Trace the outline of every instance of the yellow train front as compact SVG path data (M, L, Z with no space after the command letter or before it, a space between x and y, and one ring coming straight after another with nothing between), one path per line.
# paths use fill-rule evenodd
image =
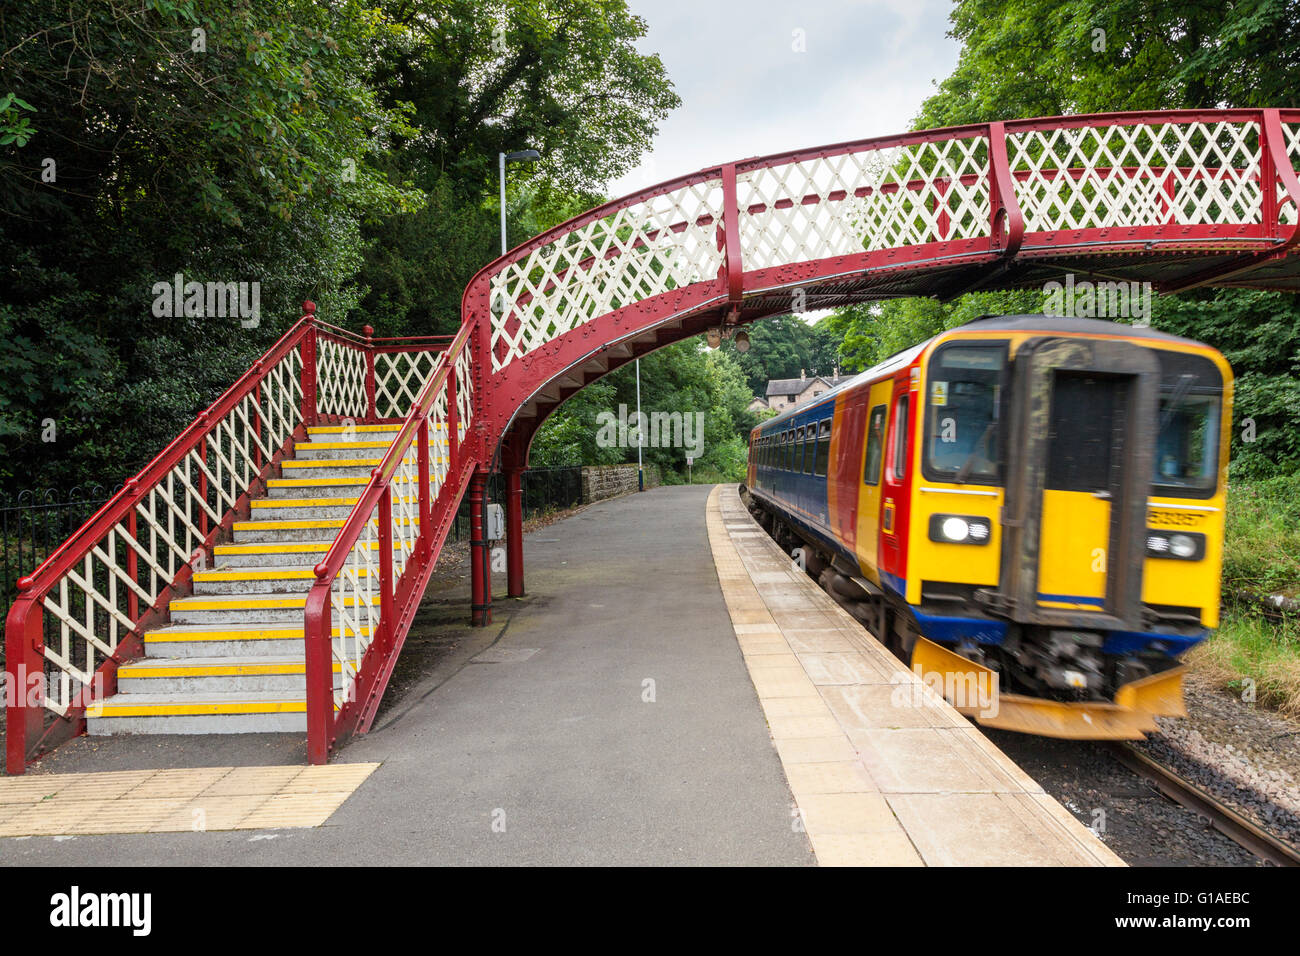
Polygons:
M899 354L817 398L762 423L751 435L748 488L755 515L846 607L958 708L988 726L1063 738L1135 740L1156 729L1154 716L1183 714L1180 655L1217 628L1232 389L1231 369L1216 349L1160 332L1097 320L1023 315L981 318Z

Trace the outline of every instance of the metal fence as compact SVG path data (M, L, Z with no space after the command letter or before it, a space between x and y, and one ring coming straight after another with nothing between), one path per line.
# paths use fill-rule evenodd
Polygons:
M0 583L2 587L3 609L7 610L17 596L17 581L34 571L44 559L109 499L116 489L98 484L74 486L65 492L55 489L22 492L12 498L0 498ZM581 467L573 466L526 470L522 476L523 513L526 520L548 511L574 507L582 502ZM469 508L467 500L462 505L453 527L452 540L466 540L469 534ZM490 476L488 488L491 503L504 504L504 480L500 474ZM0 661L3 657L3 645L0 641Z
M579 465L529 469L522 472L521 483L523 518L527 520L541 513L577 506L582 503L582 469ZM462 504L453 527L452 540L459 541L469 539L469 504L467 499ZM489 476L488 489L489 503L505 505L505 488L503 476L498 473Z

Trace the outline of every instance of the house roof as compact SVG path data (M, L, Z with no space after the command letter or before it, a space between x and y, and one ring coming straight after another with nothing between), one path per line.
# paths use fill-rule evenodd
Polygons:
M813 384L819 382L828 387L833 387L847 380L850 376L838 376L834 377L820 376L815 376L808 378L776 379L767 382L766 396L782 395L787 396L800 394Z

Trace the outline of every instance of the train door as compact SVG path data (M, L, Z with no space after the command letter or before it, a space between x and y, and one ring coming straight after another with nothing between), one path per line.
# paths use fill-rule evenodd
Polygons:
M1039 575L1037 601L1040 606L1075 609L1099 609L1104 606L1110 567L1110 536L1112 507L1123 492L1115 462L1125 443L1124 415L1127 387L1125 378L1058 369L1053 377L1047 444L1047 465L1042 496Z
M866 578L876 584L880 584L879 572L880 560L879 535L880 531L881 497L886 430L892 381L887 380L871 385L867 400L866 430L863 440L863 452L860 473L857 477L860 497L857 515L857 554L861 571Z
M1100 340L1042 338L1026 341L1017 352L1003 527L1002 598L1018 621L1070 627L1141 625L1140 593L1145 546L1146 506L1150 488L1159 364L1152 351L1125 343Z
M881 482L880 553L880 567L883 579L901 592L905 589L908 516L910 496L910 440L912 415L909 376L905 374L894 379L886 435L883 477Z

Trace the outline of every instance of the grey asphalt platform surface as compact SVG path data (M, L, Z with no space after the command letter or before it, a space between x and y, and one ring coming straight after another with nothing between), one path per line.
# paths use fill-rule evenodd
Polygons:
M806 836L793 825L791 796L722 600L705 529L706 485L661 488L600 503L525 536L526 598L506 600L504 573L494 575L494 621L491 628L468 630L457 648L385 706L370 733L349 743L335 760L382 764L323 826L311 829L0 839L0 865L494 865L498 864L725 865L807 865L815 862ZM44 761L39 770L68 772L178 766L302 763L306 749L299 735L245 735L241 737L125 737L78 741Z

